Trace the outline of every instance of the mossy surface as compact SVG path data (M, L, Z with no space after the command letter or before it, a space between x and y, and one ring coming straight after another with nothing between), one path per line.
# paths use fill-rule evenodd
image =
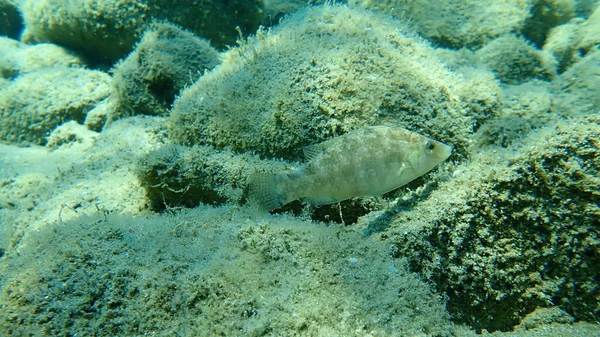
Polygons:
M164 210L171 207L194 207L203 204L219 205L225 203L243 203L248 177L257 170L262 170L267 167L281 171L285 171L291 168L283 162L274 160L266 162L261 160L256 156L245 154L238 154L225 150L217 151L209 146L198 146L188 147L172 144L168 144L142 157L138 163L137 170L141 182L148 194L148 198L152 201L152 206L157 210Z
M28 45L12 39L0 37L0 47L3 51L0 54L0 77L7 79L12 80L19 76L38 70L49 67L55 68L60 67L82 68L84 63L79 57L70 51L57 45L46 43L42 43L34 45Z
M556 98L553 104L557 113L567 116L571 115L590 114L597 114L600 109L600 86L598 86L600 79L600 50L586 56L576 63L572 65L569 69L553 82L553 88Z
M453 0L449 1L423 0L412 1L390 0L381 1L363 0L351 0L351 4L390 14L400 18L410 20L416 28L418 32L438 45L450 48L479 48L488 41L508 33L521 31L530 16L530 9L534 2L530 0L510 0L506 1L484 0Z
M554 58L548 54L537 49L526 40L513 35L507 35L498 38L490 42L476 52L476 57L478 57L483 65L489 67L500 81L511 84L520 84L533 79L538 79L551 80L556 74L556 62Z
M149 208L149 202L145 192L135 174L135 165L139 157L151 151L164 142L164 127L158 118L135 117L115 122L101 134L89 130L75 122L66 123L58 128L50 135L48 147L34 146L23 148L12 145L0 144L0 165L2 169L0 177L0 217L2 230L6 235L3 239L5 249L10 250L16 248L25 234L46 226L51 223L66 221L82 215L99 213L138 214Z
M113 95L118 103L111 120L123 117L140 114L149 115L168 115L170 108L179 92L184 86L192 84L207 71L215 67L220 61L220 56L207 40L201 39L191 33L171 24L165 23L154 23L144 34L132 53L124 60L116 65L112 72L114 79Z
M576 16L576 4L582 1L572 0L536 0L531 2L530 14L523 28L522 33L539 48L544 45L550 31L554 27L559 26L568 22Z
M318 336L411 335L421 333L448 337L455 328L447 319L442 301L400 261L392 260L388 247L363 238L362 234L339 227L312 223L289 216L258 216L247 209L200 207L173 216L129 217L112 215L83 217L48 227L24 238L19 248L6 256L0 267L3 276L0 297L0 329L12 337L26 333L51 335L62 334L140 335L148 333L164 336L173 334L191 336L238 335L251 336Z
M210 40L214 45L220 48L234 44L239 34L236 25L246 34L254 32L261 20L261 3L254 0L241 0L224 2L206 1L179 1L175 3L171 1L152 0L138 1L131 0L83 1L30 0L24 1L20 6L23 13L25 25L24 40L31 42L52 42L79 52L87 57L91 64L102 66L109 66L119 59L127 55L149 25L154 20L167 20Z
M171 117L171 138L182 145L209 144L219 149L229 147L236 152L253 151L263 157L299 160L304 146L316 143L365 125L386 124L398 125L455 146L455 158L467 156L468 140L473 128L473 123L462 106L455 87L460 85L460 80L431 54L432 49L400 22L360 9L352 9L337 4L303 9L288 18L272 31L262 32L241 46L228 52L224 57L224 62L189 88L185 89L175 102Z
M23 28L23 21L18 9L17 5L14 0L0 0L0 36L4 35L14 39L18 38L20 33Z
M55 128L65 122L70 121L84 122L87 112L110 94L110 78L107 74L97 71L63 67L52 68L46 67L19 77L0 92L0 115L2 122L0 129L0 141L17 145L46 144L46 139Z
M597 5L595 10L591 12L589 16L584 18L576 18L565 24L556 27L551 30L543 46L544 50L552 53L559 63L559 71L564 72L569 67L583 58L588 55L598 51L600 44L600 5Z
M455 319L481 329L507 329L518 323L523 316L539 307L557 306L580 320L598 320L600 295L597 287L600 261L600 211L598 207L600 176L600 118L596 115L567 121L535 132L522 143L514 146L508 151L484 151L470 164L458 168L457 177L435 191L428 200L411 211L401 213L392 223L390 233L385 234L397 247L397 256L408 257L412 269L436 284L437 289L449 295L448 308Z

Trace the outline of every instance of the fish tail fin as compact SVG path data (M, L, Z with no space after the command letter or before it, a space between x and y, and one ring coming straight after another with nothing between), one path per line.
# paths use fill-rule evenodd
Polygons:
M254 172L249 179L248 198L251 205L256 208L265 211L270 211L279 208L287 203L287 198L283 191L285 191L283 179L280 179L280 176L268 173L260 172Z

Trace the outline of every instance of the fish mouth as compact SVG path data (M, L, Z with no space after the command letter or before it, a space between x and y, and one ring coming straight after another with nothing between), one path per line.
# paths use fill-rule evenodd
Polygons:
M442 161L446 160L452 153L453 149L453 147L442 143L438 143L437 154L441 160Z

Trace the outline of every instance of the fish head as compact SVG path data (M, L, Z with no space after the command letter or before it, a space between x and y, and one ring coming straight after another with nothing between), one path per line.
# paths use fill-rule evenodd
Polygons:
M421 143L420 158L417 170L418 170L424 173L432 169L439 164L446 160L452 153L452 147L441 142L432 139L426 138Z
M440 162L442 162L446 160L450 156L452 152L452 147L438 141L430 139L427 139L423 145L423 152L428 159Z

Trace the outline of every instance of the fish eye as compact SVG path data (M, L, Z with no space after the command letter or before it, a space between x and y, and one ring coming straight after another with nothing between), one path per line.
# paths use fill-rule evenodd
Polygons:
M432 151L435 149L435 144L431 141L427 141L426 145L425 146L427 150Z

